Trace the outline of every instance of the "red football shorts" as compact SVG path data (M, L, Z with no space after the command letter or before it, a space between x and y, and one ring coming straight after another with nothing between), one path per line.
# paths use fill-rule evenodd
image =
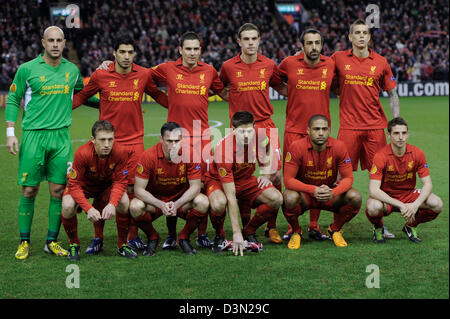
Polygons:
M110 187L104 188L99 187L97 188L82 186L81 187L83 191L85 198L90 199L88 198L93 198L94 200L92 205L98 210L102 210L107 204L109 202L111 193L112 185ZM63 196L68 195L70 195L69 187L67 184L64 191Z
M361 168L362 170L371 169L373 158L377 151L387 145L385 133L383 129L363 130L340 129L338 135L339 140L343 141L347 148L350 158L351 158L353 171L357 171L358 167L358 161L360 161Z
M191 163L199 163L201 166L202 181L204 180L204 176L207 171L209 166L212 161L211 148L211 140L210 135L204 139L201 137L187 137L183 137L182 143L182 147L183 161ZM189 147L189 152L183 151Z
M258 187L257 177L253 176L249 180L235 181L236 195L236 199L250 203L253 208L257 207L256 206L255 200L263 191L274 186L270 185L262 189ZM223 189L221 181L206 176L205 184L206 196L210 197L209 196L213 191L219 190L223 191Z
M282 161L281 156L280 142L279 139L278 130L275 125L272 119L268 117L268 119L261 121L255 122L254 126L256 131L257 129L262 128L266 130L265 134L269 139L270 144L272 149L274 153L273 164L274 170L281 170L281 165Z
M415 201L419 196L421 191L420 189L415 189L408 192L402 193L404 194L394 196L390 195L391 196L396 199L404 203L411 203ZM387 208L387 212L384 213L384 217L389 215L394 211L398 212L399 211L400 211L398 207L393 206L389 204L386 204Z
M313 196L307 193L300 193L305 197L307 204L307 209L321 209L334 212L333 204L335 200L336 197L334 197L328 201L327 202L323 202L319 201Z

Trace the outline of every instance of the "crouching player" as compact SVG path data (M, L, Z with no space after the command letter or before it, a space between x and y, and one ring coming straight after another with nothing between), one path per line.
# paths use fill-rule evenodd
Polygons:
M284 181L286 189L283 194L285 207L284 214L288 222L293 229L293 233L287 247L293 249L300 249L302 232L297 217L308 209L321 209L333 212L333 222L328 228L327 233L334 242L337 247L346 247L347 243L343 238L341 230L344 224L348 222L359 212L361 205L361 196L358 190L352 188L353 180L351 161L344 143L329 136L329 122L326 116L320 115L315 115L310 118L307 131L309 136L291 143L287 149L284 165ZM342 178L337 186L336 183L338 172Z
M205 188L211 204L211 222L216 232L216 236L213 246L213 252L219 252L227 246L223 227L227 206L233 234L232 248L235 255L239 253L243 255L244 247L258 253L263 249L263 245L259 243L255 234L257 229L275 215L282 204L282 195L272 184L269 178L272 173L273 153L267 138L259 138L259 134L255 133L253 115L246 111L237 111L232 118L232 132L223 138L214 149L214 160L205 179ZM253 207L257 207L254 215L241 231L238 218L239 211L238 200L247 202ZM263 170L263 174L259 177L253 176L257 159L256 155L260 157L260 166Z
M148 244L143 253L144 256L153 256L160 240L160 236L151 223L163 214L167 217L177 216L187 220L178 237L178 244L186 254L193 255L197 252L192 246L189 239L191 234L207 216L209 205L208 199L205 195L200 193L201 187L201 166L197 163L183 162L183 155L179 153L182 139L182 130L177 122L166 122L161 129L160 142L143 153L137 165L134 190L136 197L131 201L130 212L138 227L144 231L148 239Z
M388 133L391 143L380 150L374 157L373 165L370 172L369 197L366 204L366 216L374 226L373 239L375 243L384 243L385 239L383 235L383 216L388 216L393 211L400 211L406 222L402 230L412 242L417 243L421 241L418 236L416 228L419 224L433 220L442 212L443 202L438 196L432 193L432 183L424 152L416 147L406 143L409 136L408 126L404 118L398 117L391 120L388 124ZM416 174L418 174L423 185L421 189L416 189Z
M95 122L92 128L92 136L90 141L78 148L75 154L71 169L68 175L68 183L62 201L62 223L69 239L70 246L68 260L80 260L80 240L78 236L78 222L76 212L78 205L86 212L88 220L94 223L100 220L109 220L115 217L118 235L117 242L119 255L129 258L136 258L137 254L127 246L127 239L129 219L128 211L129 199L125 192L128 181L128 151L120 146L114 144L114 126L107 120ZM87 200L94 197L93 205Z

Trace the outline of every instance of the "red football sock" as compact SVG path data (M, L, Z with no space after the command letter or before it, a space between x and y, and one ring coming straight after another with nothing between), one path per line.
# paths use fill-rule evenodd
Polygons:
M245 227L247 225L251 218L251 205L248 204L250 203L243 201L239 201L238 203L239 207L242 225Z
M136 224L139 228L143 230L149 240L159 239L159 235L155 228L154 228L152 224L152 220L151 216L149 212L145 212L143 215L135 219L136 223Z
M80 240L78 236L78 227L77 216L76 214L72 217L67 219L62 214L61 216L61 220L64 227L66 233L68 237L70 245L71 244L76 244L80 245Z
M217 215L216 213L210 210L210 215L211 223L216 232L216 236L217 235L221 237L225 237L224 225L226 214L226 210L225 210L220 214Z
M319 229L318 222L320 215L321 210L319 209L310 209L310 217L309 228L312 229L314 229L313 228L317 230Z
M194 209L191 209L187 212L186 217L186 221L185 225L181 231L179 237L179 239L189 239L189 238L192 233L200 224L206 215L205 215Z
M439 214L439 212L436 212L431 209L419 209L415 216L415 217L414 221L410 224L408 224L408 226L413 227L417 227L417 225L434 220Z
M127 237L128 241L132 240L136 238L138 234L138 228L134 219L133 218L129 218L128 232Z
M94 228L94 238L99 238L103 241L104 240L103 233L105 221L104 219L101 219L99 220L93 224Z
M200 225L198 227L198 237L200 237L200 235L206 234L208 222L208 214L201 214L206 218L201 219Z
M289 224L290 228L292 228L292 231L300 234L302 232L298 220L298 215L299 217L302 213L300 204L297 204L294 208L290 208L290 209L283 207L283 213L285 217Z
M175 216L170 216L172 217L166 217L166 224L168 231L168 235L174 237L176 237L177 233L176 229L177 227L177 219L179 219ZM162 212L161 213L162 215Z
M254 234L258 228L277 212L275 209L270 206L266 204L262 204L258 206L254 215L250 221L244 228L243 232L245 235Z
M129 234L129 216L128 212L126 213L121 213L116 211L115 220L116 220L117 234L117 245L119 249L122 245L127 243L127 237ZM137 226L135 226L136 228L137 230Z
M366 216L370 222L374 225L375 228L379 228L383 227L383 215L382 211L378 212L378 215L376 216L371 216L368 214L368 210L366 208L365 212Z
M333 213L333 223L330 227L332 231L338 231L342 228L344 224L348 222L359 212L361 206L355 207L349 204L340 207L339 212L340 213Z

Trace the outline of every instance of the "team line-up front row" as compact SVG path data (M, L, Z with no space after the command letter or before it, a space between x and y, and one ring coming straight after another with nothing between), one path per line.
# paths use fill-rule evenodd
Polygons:
M155 254L161 238L152 223L160 216L176 216L187 220L178 237L178 245L187 254L193 255L197 253L190 242L190 236L209 215L216 236L212 249L214 253L232 249L235 255L243 255L244 250L259 252L263 250L263 246L256 237L256 230L281 210L293 231L287 248L299 250L302 237L298 217L306 211L315 208L333 212L333 222L328 228L327 233L337 247L347 247L341 230L360 210L362 199L360 192L352 187L353 179L352 164L345 146L342 142L329 136L329 121L324 115L313 115L308 124L308 136L292 143L285 152L283 172L285 189L282 194L272 184L264 170L273 164L276 158L271 151L271 143L264 142L258 146L259 141L265 141L254 128L254 119L252 114L246 111L237 111L232 118L232 132L223 138L214 148L208 170L203 173L199 162L181 161L182 130L176 122L166 122L161 129L160 142L144 152L136 165L134 192L136 197L130 201L125 191L128 184L128 174L135 174L128 170L128 150L114 144L114 127L109 121L97 121L93 126L91 140L76 150L62 202L62 222L70 243L68 259L77 261L80 257L80 242L77 230L77 205L82 208L91 222L115 218L117 226L117 246L121 255L136 259L137 253L127 246L128 224L128 210L139 228L143 230L148 240L143 250L143 256L151 256ZM433 193L428 167L424 154L420 149L407 143L409 133L406 121L399 117L390 121L387 130L391 143L376 153L370 173L369 198L366 204L366 216L374 226L373 239L375 243L384 243L383 228L383 217L394 211L400 211L406 222L403 230L412 242L420 242L416 229L417 225L436 219L442 208L442 200ZM242 229L238 219L239 211L238 200L249 202L256 211ZM224 224L227 209L233 234L232 241L226 239ZM256 157L262 169L259 177L255 177ZM424 186L416 190L416 173ZM90 204L87 198L95 198L96 206ZM258 157L254 152L264 153Z

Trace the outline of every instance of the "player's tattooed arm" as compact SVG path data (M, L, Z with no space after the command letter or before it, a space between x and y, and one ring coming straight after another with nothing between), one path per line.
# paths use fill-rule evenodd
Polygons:
M393 89L387 92L389 97L389 102L393 118L399 117L400 116L400 112L399 99L396 89L396 88Z

